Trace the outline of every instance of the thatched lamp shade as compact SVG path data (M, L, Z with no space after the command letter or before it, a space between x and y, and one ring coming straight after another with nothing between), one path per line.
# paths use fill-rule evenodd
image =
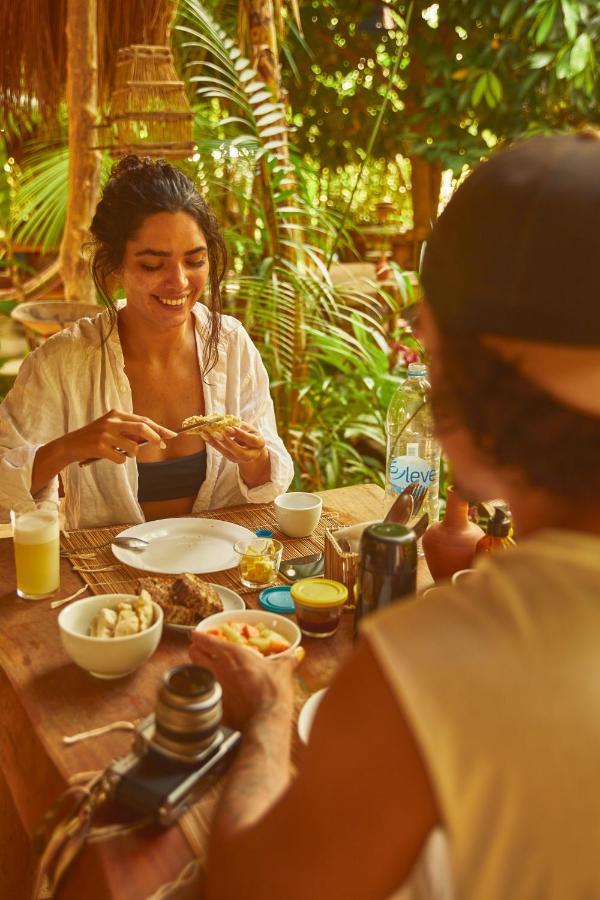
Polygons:
M112 141L107 147L113 156L134 153L147 156L184 158L192 154L196 149L193 139L193 114L185 90L184 83L178 79L171 50L168 46L154 46L137 44L118 50L115 74L115 87L111 95L111 111L107 124Z

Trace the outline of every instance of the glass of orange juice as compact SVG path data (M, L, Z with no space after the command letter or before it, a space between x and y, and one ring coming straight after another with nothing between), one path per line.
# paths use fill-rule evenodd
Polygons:
M58 590L60 581L59 568L60 559L58 503L49 500L33 501L11 511L17 583L17 595L25 599L40 599L51 596Z

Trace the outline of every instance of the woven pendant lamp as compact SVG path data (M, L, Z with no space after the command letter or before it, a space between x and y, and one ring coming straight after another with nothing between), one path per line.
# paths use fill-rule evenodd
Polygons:
M184 82L178 79L170 46L135 44L118 50L115 73L115 86L111 96L111 111L106 126L111 136L111 143L107 146L113 156L133 153L145 156L183 158L192 155L196 148L193 139L193 114L185 90Z

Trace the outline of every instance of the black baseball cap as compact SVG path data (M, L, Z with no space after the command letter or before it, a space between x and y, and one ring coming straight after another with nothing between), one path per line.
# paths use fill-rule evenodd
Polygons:
M453 196L434 227L424 253L421 277L426 299L442 331L462 335L489 335L574 346L600 347L600 140L596 132L588 130L578 133L529 138L493 154L489 160L479 165Z

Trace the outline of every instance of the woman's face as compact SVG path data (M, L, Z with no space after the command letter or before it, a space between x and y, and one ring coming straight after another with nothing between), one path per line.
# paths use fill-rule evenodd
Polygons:
M120 279L127 298L127 316L134 315L154 327L163 329L182 325L190 314L190 310L202 294L207 279L209 266L207 244L204 234L194 219L186 212L160 212L148 216L142 223L138 231L126 244Z

